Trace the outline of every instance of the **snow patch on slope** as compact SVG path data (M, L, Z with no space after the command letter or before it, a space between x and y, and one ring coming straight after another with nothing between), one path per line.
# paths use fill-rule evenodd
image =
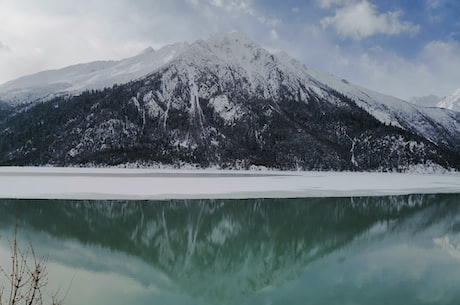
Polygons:
M152 91L149 91L148 93L144 95L143 100L146 106L147 112L149 117L152 118L158 117L164 114L163 110L158 104L155 100L154 95Z
M226 95L221 95L213 98L209 101L209 105L211 105L216 113L228 124L230 124L234 122L240 118L244 116L244 110L240 106L235 104L230 101Z

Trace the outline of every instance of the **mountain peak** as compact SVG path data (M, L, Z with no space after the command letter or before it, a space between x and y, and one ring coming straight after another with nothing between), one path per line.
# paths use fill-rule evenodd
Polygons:
M456 90L455 90L453 94L445 97L438 102L437 106L439 107L448 109L460 112L460 88Z

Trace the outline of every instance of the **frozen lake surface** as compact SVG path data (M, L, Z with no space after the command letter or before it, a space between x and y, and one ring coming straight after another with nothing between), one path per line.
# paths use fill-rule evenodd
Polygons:
M409 174L387 173L335 172L296 172L274 171L234 171L212 170L172 170L68 168L34 167L0 167L0 198L70 199L207 199L218 198L227 199L252 198L333 197L399 195L419 193L460 193L460 174Z

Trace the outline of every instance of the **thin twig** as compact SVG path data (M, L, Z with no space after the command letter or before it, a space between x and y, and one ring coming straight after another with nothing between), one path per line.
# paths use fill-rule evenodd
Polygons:
M29 245L24 252L19 246L18 239L18 223L17 221L14 230L13 239L9 242L11 253L11 273L0 266L0 277L4 277L10 284L10 288L8 292L8 299L5 299L5 286L0 285L0 305L43 305L43 296L42 289L48 284L47 279L48 275L46 269L48 261L48 257L37 257L31 241L29 239ZM63 299L58 299L59 290L51 298L52 305L62 305L70 289L70 285Z

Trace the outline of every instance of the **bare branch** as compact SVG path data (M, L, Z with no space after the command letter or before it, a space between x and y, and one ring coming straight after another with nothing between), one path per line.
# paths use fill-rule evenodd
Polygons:
M47 265L48 261L48 257L44 256L39 258L36 254L31 241L25 251L21 250L18 241L18 226L16 221L16 225L14 229L13 240L9 242L11 253L11 270L7 270L0 266L0 277L6 278L6 282L9 282L9 289L5 298L5 294L6 286L0 285L0 305L43 305L43 295L42 290L48 283ZM58 298L58 292L51 296L51 303L54 305L62 305L67 295L68 291L62 300Z

